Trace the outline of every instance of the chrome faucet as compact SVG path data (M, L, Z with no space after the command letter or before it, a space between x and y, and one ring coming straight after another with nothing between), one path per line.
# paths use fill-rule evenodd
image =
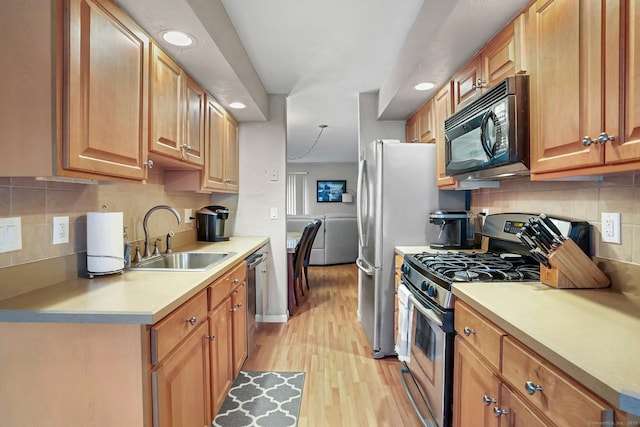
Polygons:
M171 212L175 215L179 226L182 222L179 214L177 210L173 208L166 205L159 205L151 208L145 215L143 221L143 228L145 236L145 258L149 258L152 254L151 253L149 239L149 235L147 223L149 217L154 211L158 210L163 209L167 210Z

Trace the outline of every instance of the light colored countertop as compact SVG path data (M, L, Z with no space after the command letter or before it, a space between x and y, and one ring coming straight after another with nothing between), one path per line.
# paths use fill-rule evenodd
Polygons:
M558 289L536 282L503 282L477 283L454 283L453 294L471 306L506 332L616 407L631 414L640 415L640 306L640 298L610 289ZM396 252L402 254L423 252L429 247L396 247Z
M79 278L60 283L0 301L0 322L44 322L152 324L158 321L224 274L228 269L268 242L268 237L232 237L228 242L195 242L176 249L176 251L223 251L236 253L208 271L196 272L168 272L125 270L124 274L97 276L93 279Z

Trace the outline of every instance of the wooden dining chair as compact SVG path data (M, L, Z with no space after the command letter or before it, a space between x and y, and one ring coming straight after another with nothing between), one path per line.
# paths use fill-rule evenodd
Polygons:
M314 227L310 239L310 241L307 247L303 260L303 269L304 277L306 284L307 290L310 290L308 275L308 265L309 265L312 248L314 242L319 229L322 223L322 220L318 219L313 220Z
M304 292L302 284L303 264L304 258L313 230L315 226L313 221L305 226L294 252L293 263L293 285L294 297L296 301L296 306L300 302L296 291L299 290L302 296L304 296Z

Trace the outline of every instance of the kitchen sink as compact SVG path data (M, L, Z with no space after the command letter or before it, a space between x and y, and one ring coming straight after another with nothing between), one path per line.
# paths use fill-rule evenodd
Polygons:
M131 266L132 270L155 271L206 271L218 264L228 257L235 254L235 252L175 252L166 254L136 263Z

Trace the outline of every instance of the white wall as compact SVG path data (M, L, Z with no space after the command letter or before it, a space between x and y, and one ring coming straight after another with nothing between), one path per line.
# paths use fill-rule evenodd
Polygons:
M235 196L214 195L211 200L227 206L235 210L233 234L240 236L247 235L261 235L270 237L268 311L261 319L266 322L286 322L288 318L287 313L286 219L285 195L286 191L286 120L285 99L284 95L270 95L270 120L266 122L250 123L245 121L239 125L239 152L240 158L239 195ZM275 169L278 173L278 181L269 181L269 176L266 172ZM274 206L278 212L278 219L270 219L270 210Z
M305 214L309 215L331 213L356 213L356 184L358 169L357 163L287 163L287 172L307 172L306 179L306 183ZM319 180L347 180L347 191L353 196L353 202L349 203L341 203L337 202L325 203L318 203L316 200L316 181Z
M358 106L359 110L358 116L359 118L359 148L364 144L366 144L376 139L394 139L402 141L406 141L405 120L386 120L378 121L378 93L360 93Z

